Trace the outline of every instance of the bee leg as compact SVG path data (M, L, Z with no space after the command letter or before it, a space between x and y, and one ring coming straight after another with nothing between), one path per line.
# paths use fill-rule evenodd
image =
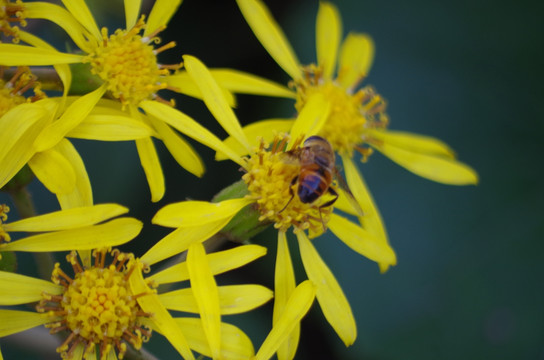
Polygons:
M289 200L285 205L279 212L280 213L285 210L285 209L293 199L294 197L294 193L292 188L295 184L298 178L298 176L295 176L292 180L289 187L289 191L291 196Z
M328 190L329 193L334 196L334 198L327 202L319 206L319 211L320 217L323 227L324 232L326 231L326 227L323 221L322 216L321 209L332 205L336 202L339 196L339 194L331 187L329 187Z

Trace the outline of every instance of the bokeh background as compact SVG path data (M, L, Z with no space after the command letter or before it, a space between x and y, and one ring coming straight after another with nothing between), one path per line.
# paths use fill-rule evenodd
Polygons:
M442 185L417 177L377 153L360 166L385 221L390 239L398 257L398 265L382 275L375 264L353 252L332 236L322 236L314 243L342 286L357 320L358 338L354 345L346 349L316 305L302 323L302 337L296 359L544 359L544 207L543 167L544 145L543 66L544 2L534 1L509 2L485 0L449 2L392 0L384 1L335 0L344 20L344 31L368 32L376 42L375 64L364 84L371 84L387 99L392 128L439 137L455 149L460 160L472 165L481 176L478 186L459 187ZM97 143L76 140L90 174L96 203L117 202L130 207L132 214L147 223L133 251L142 253L168 232L149 223L152 216L162 205L191 198L207 200L241 175L233 163L214 163L212 152L196 143L209 171L200 179L186 173L159 144L167 189L164 200L151 204L149 192L133 143ZM248 71L286 84L289 79L256 40L233 1L186 0L162 36L164 41L175 40L179 47L164 54L164 63L178 62L180 54L194 54L211 67L229 67ZM269 1L265 1L286 33L303 64L315 61L315 23L318 1ZM267 230L254 241L269 248L268 256L230 275L217 278L220 283L260 283L272 288L275 250L275 231ZM244 125L266 117L290 117L293 113L292 101L239 95L237 113ZM224 319L239 326L251 336L257 349L271 326L271 304L251 313ZM175 96L180 109L199 120L223 138L224 134L199 101ZM122 2L88 1L105 25L120 21L115 16L122 13ZM40 214L57 208L55 199L36 181L30 186ZM21 358L18 337L0 340L6 358ZM154 338L149 350L163 360L177 355ZM47 32L52 41L62 39L62 33ZM301 282L306 276L299 265L296 279ZM50 358L41 351L38 355L29 353L27 358ZM296 246L292 246L294 261L300 264ZM0 193L0 200L10 202L9 197ZM21 256L21 268L26 258Z

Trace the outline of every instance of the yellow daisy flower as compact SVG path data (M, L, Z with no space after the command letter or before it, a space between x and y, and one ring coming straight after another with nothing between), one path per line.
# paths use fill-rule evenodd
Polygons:
M145 123L155 130L157 137L163 140L181 166L197 176L202 176L204 167L198 156L185 140L176 133L173 128L215 150L224 150L224 146L216 137L188 116L172 108L173 103L164 100L157 94L161 90L166 89L201 98L199 90L184 72L178 72L182 64L163 65L158 62L157 55L162 52L175 46L174 41L157 48L153 47L161 41L156 35L163 31L182 1L156 1L146 21L139 14L141 1L125 1L126 30L118 29L112 33L106 28L99 29L91 12L83 0L63 1L66 9L53 4L38 2L24 3L25 18L38 18L49 19L63 28L79 48L83 54L68 54L37 45L37 39L29 39L28 35L20 38L33 47L0 43L0 64L51 65L62 66L68 64L86 63L90 65L92 73L98 76L103 83L99 88L81 98L81 116L60 119L47 127L35 141L34 146L38 151L44 151L53 147L85 118L85 111L89 112L106 92L122 104L122 108L134 118ZM152 201L159 201L165 192L163 172L153 143L150 136L136 140L137 149L151 190ZM292 96L288 89L268 81L239 72L219 69L216 74L227 85L236 79L234 88L277 96ZM231 105L235 102L230 92L224 91ZM149 116L143 116L140 110L144 110Z
M476 172L467 165L456 160L453 150L443 142L432 137L403 132L387 130L389 121L386 111L386 101L370 86L356 89L370 70L374 54L374 44L367 34L351 33L341 43L342 23L337 8L329 2L320 2L316 25L316 42L317 64L301 65L282 31L261 0L237 0L240 9L255 35L273 58L293 79L291 84L296 94L296 108L299 112L312 101L322 101L328 112L327 117L317 134L327 139L340 156L349 187L366 214L359 219L366 229L387 243L387 234L380 214L360 172L353 160L354 150L361 153L363 162L376 149L411 172L428 179L446 184L457 185L477 184L478 178ZM257 131L274 128L278 123L264 121L244 130L251 140ZM382 272L388 269L386 264L379 264ZM281 125L284 132L289 124L285 122ZM342 209L354 214L347 207Z
M278 322L284 312L290 313L295 310L286 307L296 285L285 233L291 226L295 230L304 266L309 279L315 284L317 299L328 321L346 344L352 344L356 336L356 326L349 304L333 274L321 258L306 233L313 237L320 235L327 227L353 250L375 261L389 265L396 262L395 254L388 244L345 217L335 214L327 196L322 196L319 200L304 204L298 197L292 195L293 180L300 172L300 163L285 160L290 155L286 150L287 138L278 137L270 147L262 141L256 150L252 149L236 117L207 68L196 57L184 56L185 65L189 74L200 88L205 102L212 113L235 141L245 148L250 157L232 156L238 149L231 150L226 156L242 166L246 173L243 177L249 191L246 197L213 203L198 201L186 201L165 206L153 218L153 223L164 226L175 227L180 231L189 226L206 226L217 232L224 226L243 208L250 205L260 212L259 221L273 223L278 230L278 250L276 264L274 317L274 326L285 326L285 322ZM315 101L302 111L292 128L299 129L310 129L322 126L324 115L322 102ZM288 339L278 344L281 358L292 358L296 350L300 328L297 323L293 330L282 328L276 332L288 332ZM287 147L291 151L296 151L299 143L293 140ZM306 290L305 302L311 297L311 292ZM339 198L345 197L341 192Z
M470 167L455 160L454 152L445 144L435 138L402 132L387 131L388 118L385 112L386 104L382 97L369 85L357 91L357 87L367 74L373 61L374 46L371 38L367 34L350 33L341 44L342 22L337 9L332 3L320 2L316 23L316 41L317 63L306 66L301 65L286 38L262 1L258 0L236 0L245 18L259 40L281 67L292 77L297 99L296 107L299 112L313 96L320 94L330 105L330 112L319 134L327 138L335 150L346 160L353 156L353 150L360 151L366 158L372 151L361 146L369 146L379 151L414 173L438 182L457 185L473 184L477 183L477 175ZM339 60L336 78L334 71Z
M138 350L149 338L153 329L166 337L184 359L194 359L193 350L215 359L247 359L254 355L253 347L248 337L238 328L221 321L221 315L245 312L263 304L272 298L272 291L258 285L241 285L217 286L213 276L244 265L264 255L267 249L256 245L250 245L206 255L202 242L209 230L198 227L177 231L163 239L139 259L110 248L128 242L139 233L142 224L135 219L123 218L98 225L96 223L125 212L125 208L110 203L87 208L66 210L1 225L4 231L48 231L46 233L3 244L1 250L41 252L71 250L84 251L93 250L94 261L92 265L81 265L74 251L66 257L75 275L68 275L57 262L52 273L52 282L12 273L0 272L0 306L10 306L39 302L35 312L0 308L0 336L5 336L44 324L54 333L67 330L69 335L57 350L65 359L104 358L117 354L121 357L127 350L127 343ZM143 272L148 273L152 264L188 249L187 261L171 266L144 279ZM162 284L179 282L189 280L192 287L158 294L156 288ZM182 311L200 315L200 318L172 317L168 310ZM109 265L105 262L108 254L113 258Z

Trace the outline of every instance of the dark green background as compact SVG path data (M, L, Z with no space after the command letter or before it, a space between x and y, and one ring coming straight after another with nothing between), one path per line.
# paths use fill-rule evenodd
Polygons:
M314 243L344 289L353 309L359 333L354 346L345 348L316 306L302 323L303 333L297 359L485 359L544 359L544 267L542 263L544 247L543 126L543 3L534 1L387 1L378 2L348 0L336 2L344 19L344 35L349 31L368 32L376 42L375 63L365 84L371 84L388 100L391 128L439 137L455 149L460 160L472 165L480 174L479 186L456 187L438 184L413 175L378 153L360 167L380 209L398 257L398 265L382 275L375 264L351 251L333 236L323 236ZM183 171L159 143L168 188L164 200L153 205L132 143L117 144L76 141L91 175L96 202L117 202L131 207L131 214L147 223L138 241L141 254L167 232L149 223L152 216L162 205L189 198L206 200L241 175L233 163L214 164L211 151L196 144L209 169L201 180ZM232 1L186 0L162 37L177 42L179 47L164 54L164 63L177 62L181 53L193 54L212 67L230 67L249 71L285 84L289 79L259 44ZM267 2L303 63L315 61L315 19L318 1ZM229 276L218 277L220 283L259 283L273 287L272 269L275 253L275 231L267 231L255 241L270 248L267 257ZM292 101L240 96L237 113L244 124L267 117L293 115ZM226 317L225 321L236 323L252 337L258 349L271 324L271 305L239 317ZM225 136L200 102L177 96L179 108L199 120L221 137ZM40 213L55 209L55 200L36 182L32 186ZM296 249L292 246L299 282L305 278ZM161 359L174 355L161 349L150 347ZM117 12L109 6L108 17Z

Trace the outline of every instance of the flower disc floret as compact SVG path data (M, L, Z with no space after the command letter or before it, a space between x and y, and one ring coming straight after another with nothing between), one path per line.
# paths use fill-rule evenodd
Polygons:
M17 0L14 2L7 0L0 0L0 33L2 33L6 36L12 37L12 42L18 42L19 27L12 24L19 24L22 26L26 26L26 22L24 12L24 6L21 0Z
M326 195L311 203L302 203L296 193L297 184L295 180L300 172L300 164L296 155L297 143L289 151L285 151L286 137L277 137L270 148L262 140L260 146L252 156L246 159L246 167L247 173L242 176L250 191L249 197L255 199L261 215L258 221L267 222L274 222L274 227L284 232L292 225L296 230L308 230L309 236L313 238L324 232L333 206L320 207Z
M367 86L352 94L333 80L324 77L320 68L314 65L304 67L304 77L294 84L297 94L296 109L300 112L309 98L316 94L322 94L331 104L330 113L320 132L321 136L326 137L336 152L351 155L354 148L366 156L370 154L370 149L361 147L368 139L366 135L367 129L386 127L389 121L385 112L386 104L380 95L376 93L372 87Z
M87 60L91 65L92 73L98 75L107 85L108 90L114 98L118 99L124 104L137 104L144 100L154 98L157 91L167 88L167 84L161 81L160 77L169 74L169 69L158 65L156 55L164 49L174 47L175 43L170 43L159 49L154 49L150 42L159 42L160 40L151 36L145 38L138 34L145 26L143 16L131 30L116 30L114 34L108 36L108 30L103 27L102 32L103 41L98 43L94 51L88 55ZM181 66L175 65L168 68L176 69Z
M0 116L4 115L9 110L18 105L28 102L36 101L46 96L41 90L41 86L37 81L37 77L33 75L28 67L18 67L8 81L3 80L6 68L0 66ZM28 98L24 96L24 93L33 87L34 95Z
M10 210L8 206L4 204L0 204L0 244L2 243L11 241L10 235L3 229L2 224L6 221L8 217L7 214Z
M95 266L84 270L79 263L75 251L66 257L76 273L73 279L63 272L57 262L52 277L53 282L64 286L66 291L61 295L55 295L45 294L37 307L38 312L47 312L53 321L46 326L50 328L52 334L66 329L70 334L64 343L56 350L65 358L70 358L76 347L80 344L85 344L85 358L94 352L96 344L100 346L100 358L104 360L112 349L117 348L119 358L123 358L126 348L126 342L130 343L135 349L140 349L143 342L148 340L150 331L140 326L140 318L148 315L142 311L137 301L137 297L130 290L128 279L135 267L133 255L113 250L114 259L109 266L104 266L106 251L95 252Z

